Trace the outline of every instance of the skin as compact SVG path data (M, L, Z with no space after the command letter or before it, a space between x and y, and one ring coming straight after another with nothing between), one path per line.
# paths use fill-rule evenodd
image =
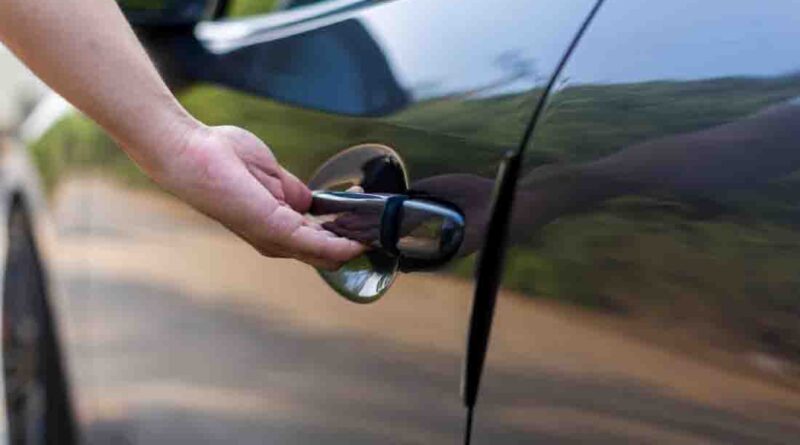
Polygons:
M266 256L294 258L317 267L334 269L363 251L359 243L335 235L303 216L310 206L311 193L301 181L281 167L267 145L246 130L230 126L208 127L192 117L172 95L148 57L115 2L107 0L1 0L0 5L0 40L48 85L104 128L149 177L196 209L220 222Z

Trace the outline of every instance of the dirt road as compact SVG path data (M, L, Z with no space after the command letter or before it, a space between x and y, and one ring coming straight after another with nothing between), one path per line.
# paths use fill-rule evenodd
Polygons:
M182 444L211 443L262 444L459 443L463 414L457 393L471 283L440 275L404 275L382 301L373 306L356 306L333 295L306 265L265 259L213 223L160 194L130 191L100 179L67 182L56 195L54 216L58 229L57 271L67 298L68 343L82 420L90 443ZM651 346L606 328L586 314L505 293L498 304L504 323L495 328L474 443L794 443L800 435L800 395L785 388Z

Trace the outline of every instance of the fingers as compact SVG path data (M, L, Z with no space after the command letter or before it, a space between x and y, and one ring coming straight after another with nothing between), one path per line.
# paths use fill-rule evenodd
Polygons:
M349 225L361 226L363 227L350 227L340 232L329 230L336 224L328 223L321 225L313 221L306 219L302 229L294 234L296 243L293 247L297 248L302 252L297 258L317 268L329 270L336 270L346 261L364 252L367 247L351 240L366 242L374 241L377 231L371 218L364 218L351 215L352 221L348 221ZM284 170L287 177L287 187L298 187L286 192L287 200L294 199L294 204L290 203L293 208L307 210L311 201L311 193L305 185L289 172ZM353 186L346 191L356 193L364 193L363 187ZM307 256L310 251L312 256Z
M259 242L252 243L262 255L272 258L293 258L316 268L328 270L337 270L346 261L320 257L305 253L297 250L296 246L288 246L268 241L262 240ZM310 226L310 228L319 232L324 237L336 237L336 235L330 232L321 229L318 225L314 226Z
M324 229L326 229L340 236L357 241L364 244L371 244L379 239L380 235L379 231L377 227L362 229L351 229L346 227L338 226L333 222L329 222L322 225Z
M280 202L286 202L286 195L282 179L271 175L260 169L256 166L247 165L248 170L272 195L276 199Z
M355 257L364 251L364 247L355 241L340 237L324 229L318 224L303 216L311 204L311 192L306 185L291 173L281 167L266 145L249 132L230 127L224 127L222 131L235 140L235 151L262 190L250 190L241 194L254 197L247 202L248 206L256 206L258 202L265 201L260 207L261 218L252 219L248 231L251 239L259 252L266 256L292 257L316 267L327 269L337 269L342 263ZM276 205L269 213L262 213L267 207L269 195L277 201Z
M218 130L227 135L235 144L236 151L254 177L266 187L280 202L285 202L298 212L305 213L311 205L311 193L304 183L291 173L281 167L274 155L266 144L250 132L236 127L219 127Z
M306 213L310 207L312 198L311 192L307 186L294 175L286 169L282 169L282 179L285 200L293 209L301 213Z
M340 237L333 233L323 229L320 225L304 217L287 206L283 205L279 207L270 215L268 223L264 225L260 244L265 247L262 252L269 257L269 250L277 250L287 255L318 267L331 268L335 269L342 263L355 257L364 251L364 247L356 241Z
M322 229L322 225L319 223L313 220L306 218L305 218L303 222L303 225L308 226L315 229L320 230Z
M352 240L336 236L324 230L319 230L306 226L300 226L292 235L287 246L300 256L311 256L337 262L345 262L355 257L364 251L364 246L357 242Z
M295 210L301 213L307 212L311 204L312 197L311 192L306 185L290 172L279 166L275 160L271 158L266 158L257 163L251 163L247 165L248 169L256 178L261 183L280 201L286 203Z
M295 258L300 261L310 265L316 268L330 271L334 271L339 269L344 263L344 261L339 261L321 258L313 256L299 255ZM324 236L331 237L336 237L336 235L330 232L324 231L317 226Z
M359 243L350 239L340 237L336 234L324 229L321 225L304 217L302 223L297 227L283 247L292 252L294 257L315 267L331 270L337 269L345 262L363 253L365 247ZM295 212L302 213L307 211L311 203L311 191L296 176L282 168L282 177L285 200ZM358 191L363 191L359 186Z
M333 225L353 230L363 230L380 227L381 220L381 216L380 212L360 213L349 212L339 215L333 222L332 220Z

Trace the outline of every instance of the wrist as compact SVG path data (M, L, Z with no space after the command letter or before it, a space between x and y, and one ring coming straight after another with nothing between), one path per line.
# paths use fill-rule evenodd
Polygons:
M196 119L187 112L176 102L176 108L159 113L151 114L148 124L137 126L146 130L134 133L132 137L125 140L121 138L117 140L124 150L150 178L159 183L168 178L177 160L182 157L191 140L196 139L198 134L207 131L208 127Z

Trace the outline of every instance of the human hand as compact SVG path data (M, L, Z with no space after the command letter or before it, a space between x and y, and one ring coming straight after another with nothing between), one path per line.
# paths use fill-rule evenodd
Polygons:
M152 179L202 212L219 221L267 256L296 258L318 267L334 268L362 251L358 243L338 237L311 223L302 214L310 204L310 193L300 181L281 168L266 146L252 134L234 127L208 128L192 118L172 94L140 44L115 1L0 0L0 40L53 89L100 125Z
M177 149L165 155L170 157L160 160L157 168L146 169L154 180L203 213L218 221L242 238L267 257L294 258L316 267L335 269L364 250L362 245L354 241L339 237L304 216L311 203L311 192L301 181L280 166L268 147L252 133L237 127L208 127L198 124L177 140Z

